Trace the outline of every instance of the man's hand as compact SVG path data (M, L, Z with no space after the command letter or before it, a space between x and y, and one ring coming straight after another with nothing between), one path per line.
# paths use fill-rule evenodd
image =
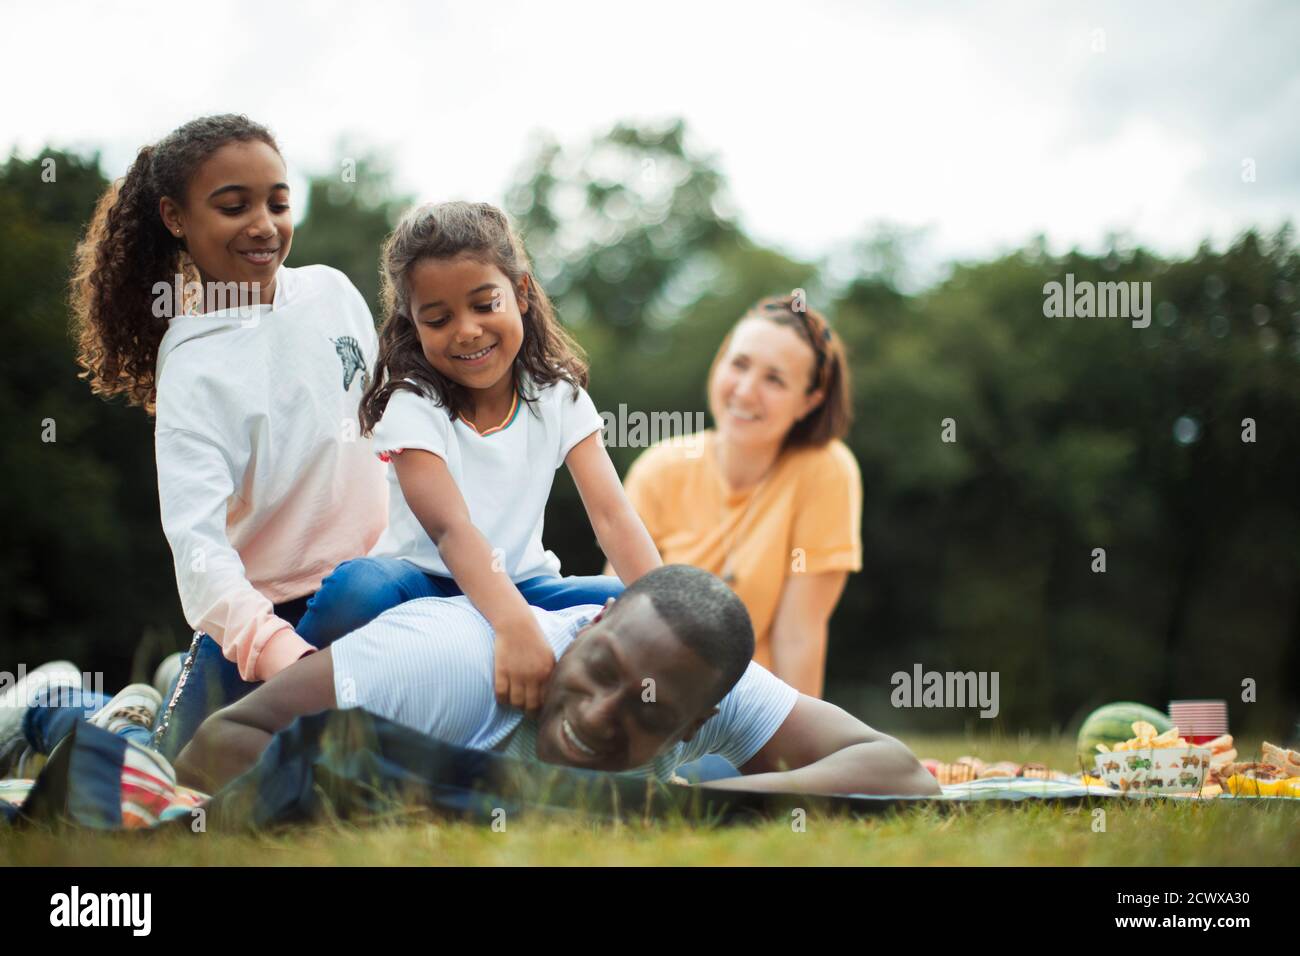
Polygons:
M555 654L547 643L535 618L530 613L526 618L496 628L494 652L494 682L498 705L513 707L533 715L540 710L545 698L546 685L555 665Z

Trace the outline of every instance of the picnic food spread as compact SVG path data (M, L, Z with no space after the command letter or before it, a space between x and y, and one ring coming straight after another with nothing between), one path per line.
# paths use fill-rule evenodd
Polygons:
M1021 764L1009 761L988 763L975 756L963 756L948 764L931 758L922 759L921 763L937 780L942 786L969 782L974 780L1010 777L1051 780L1071 780L1071 775L1061 771L1051 769L1040 763L1033 762Z
M920 761L942 786L1001 778L1070 781L1111 793L1163 793L1203 798L1232 797L1300 797L1300 752L1264 742L1257 761L1239 761L1233 737L1225 732L1214 736L1205 732L1210 727L1226 729L1226 707L1218 702L1218 722L1206 720L1203 715L1215 711L1214 702L1179 702L1200 707L1193 722L1197 731L1184 736L1170 718L1149 706L1129 701L1104 705L1091 713L1081 724L1077 744L1082 767L1072 774L1037 763L987 762L975 756L963 756L950 763L928 758Z
M1038 763L988 762L968 754L948 763L927 757L920 762L944 786L998 778L1011 778L1074 781L1106 790L1181 793L1212 799L1226 792L1237 797L1300 797L1300 752L1263 743L1261 761L1238 763L1233 738L1227 734L1198 747L1179 736L1176 726L1158 735L1152 725L1137 720L1132 727L1132 737L1111 747L1099 743L1096 768L1090 772L1070 774Z
M1300 797L1300 752L1284 749L1266 742L1261 747L1263 758L1260 762L1235 762L1226 764L1220 772L1225 787L1235 796L1281 796Z
M1225 734L1198 747L1180 736L1176 726L1160 734L1149 722L1137 721L1132 725L1133 737L1112 747L1098 743L1097 767L1105 783L1120 789L1161 789L1194 791L1203 796L1217 796L1225 790L1235 796L1300 796L1300 753L1265 742L1261 746L1262 760L1254 762L1238 762L1232 736ZM1160 771L1169 767L1176 769L1172 777ZM1163 760L1158 756L1162 750L1169 759Z

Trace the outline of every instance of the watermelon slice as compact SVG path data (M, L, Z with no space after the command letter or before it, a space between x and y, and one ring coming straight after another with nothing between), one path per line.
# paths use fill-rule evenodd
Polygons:
M1098 752L1096 745L1101 743L1111 747L1133 738L1132 723L1139 721L1144 721L1154 726L1158 734L1170 730L1173 725L1167 715L1146 705L1134 702L1115 702L1103 706L1093 711L1084 721L1080 728L1077 740L1077 750L1086 767L1092 768L1093 759Z

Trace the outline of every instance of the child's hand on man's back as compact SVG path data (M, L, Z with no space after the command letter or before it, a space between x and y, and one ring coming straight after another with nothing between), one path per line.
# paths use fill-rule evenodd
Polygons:
M496 698L499 705L513 707L534 715L540 709L545 699L546 686L555 664L555 656L532 614L518 623L496 628L494 655L494 678Z

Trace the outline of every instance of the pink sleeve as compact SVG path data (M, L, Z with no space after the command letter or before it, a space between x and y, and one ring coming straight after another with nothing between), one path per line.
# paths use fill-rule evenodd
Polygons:
M185 430L158 427L156 437L160 510L164 531L172 550L179 595L188 625L212 637L222 648L224 657L238 664L241 677L248 682L265 680L294 661L309 647L287 622L275 615L272 602L248 581L241 558L227 539L225 525L227 502L234 491L234 468L224 452L207 438Z
M247 682L265 681L294 662L313 647L300 637L289 623L274 614L271 603L256 591L246 592L241 589L222 598L203 615L200 629L218 641L225 657L238 665L241 678Z

